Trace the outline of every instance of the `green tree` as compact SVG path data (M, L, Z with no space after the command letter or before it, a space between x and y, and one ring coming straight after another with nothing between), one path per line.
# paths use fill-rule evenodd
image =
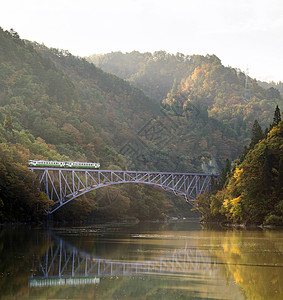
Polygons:
M270 130L275 126L277 126L281 120L281 113L279 108L277 104L274 114L273 121L273 122L270 126Z
M252 132L252 136L251 141L249 147L249 149L253 149L256 144L261 140L264 138L264 133L263 135L262 129L257 120L255 120L253 125Z

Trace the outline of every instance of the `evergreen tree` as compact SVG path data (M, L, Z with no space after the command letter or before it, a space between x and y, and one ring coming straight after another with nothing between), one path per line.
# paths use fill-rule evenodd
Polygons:
M258 122L259 121L255 120L253 125L252 132L252 136L250 146L249 144L249 149L253 149L256 144L265 137L262 131L261 127Z
M270 126L270 130L274 127L278 125L281 120L281 113L279 108L277 104L274 114L273 121L273 122Z

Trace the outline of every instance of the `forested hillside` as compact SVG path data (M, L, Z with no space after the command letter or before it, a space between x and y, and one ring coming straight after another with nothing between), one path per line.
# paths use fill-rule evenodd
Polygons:
M129 53L115 52L103 55L93 55L88 59L102 68L126 79L141 89L148 95L162 102L163 108L171 113L183 118L182 124L183 130L178 136L180 140L179 146L182 150L182 146L190 141L189 149L195 148L192 155L196 161L194 154L198 152L204 160L215 157L223 166L225 157L235 159L243 145L247 144L251 136L252 125L255 119L259 120L260 124L263 128L267 127L271 118L276 105L283 106L283 101L279 91L276 87L280 88L280 83L274 86L266 84L266 88L262 87L263 83L249 77L237 69L223 66L220 59L214 55L203 56L199 55L169 54L164 51L159 51L152 53L140 53L136 51ZM197 138L197 145L193 142Z
M50 203L45 194L39 193L33 182L33 177L27 167L28 159L69 160L100 162L102 169L122 169L217 173L227 158L232 159L236 158L242 150L243 145L249 141L253 121L256 117L264 125L272 114L276 105L282 106L282 99L279 92L275 88L265 89L259 86L255 80L250 81L252 96L249 101L242 99L246 79L244 74L231 68L225 68L216 56L199 56L169 55L162 51L153 54L134 52L129 55L113 54L100 59L109 58L108 67L116 69L116 75L107 73L85 59L74 56L67 51L47 48L43 45L22 40L15 31L4 31L0 28L0 177L0 221L34 220L42 215ZM99 190L74 201L58 212L57 217L73 219L86 218L113 218L126 217L144 219L163 218L168 211L174 209L163 192L143 186L124 185L126 186ZM111 63L115 57L115 65ZM124 77L126 81L116 76Z
M114 52L102 55L92 55L86 59L101 68L105 71L116 75L127 80L145 92L148 96L158 100L164 99L174 83L178 83L184 78L191 74L198 60L202 56L196 56L192 57L179 53L172 55L163 51L157 51L153 53L141 53L136 51L129 53Z
M215 118L236 131L236 135L243 135L249 138L251 126L255 119L260 120L262 126L267 126L274 110L277 104L281 107L283 103L280 93L282 90L282 83L264 83L248 77L247 93L249 99L245 99L246 76L241 70L230 67L224 67L219 58L214 55L185 55L181 53L173 54L166 53L165 51L157 51L153 53L140 53L136 51L129 53L114 52L102 55L91 55L88 60L105 70L127 80L144 91L149 96L160 101L180 106L189 111L193 109L193 105L200 106L201 110L206 110L209 117Z
M157 110L158 106L140 91L114 75L107 74L82 59L74 57L64 51L52 50L20 39L18 34L13 31L7 32L0 30L0 143L0 165L1 169L0 194L0 221L34 220L39 217L50 202L46 199L46 195L39 193L33 184L33 177L26 166L29 159L100 161L102 168L126 169L126 158L118 153L123 144L128 141L132 133L145 123ZM99 204L94 193L74 202L72 209L78 218L83 218L88 214L99 207L105 208L104 202L108 202L114 192L116 203L120 205L114 217L121 217L132 207L128 195L132 197L133 201L143 201L144 211L142 217L138 213L129 212L129 217L149 218L150 213L154 211L159 219L165 209L162 203L164 196L161 192L160 197L156 196L156 201L161 201L156 211L156 203L146 203L146 199L140 199L136 193L144 194L144 188L140 187L133 191L129 191L124 187L123 196L118 188L113 188L99 192ZM109 217L108 211L104 211L104 218Z
M253 134L251 142L247 148L243 152L239 159L233 162L232 169L228 160L222 172L219 183L215 185L211 192L199 196L195 206L202 214L204 221L213 221L236 224L250 224L283 225L283 125L279 108L277 107L274 114L273 122L270 126L269 132L264 133L256 120L253 127Z
M260 120L261 125L265 127L268 125L275 107L278 105L282 106L283 102L279 91L272 87L268 89L263 88L254 80L248 77L246 85L246 76L237 70L229 67L224 67L216 56L206 56L194 70L192 74L181 81L177 88L177 92L185 95L186 100L182 102L185 107L192 105L199 105L202 109L207 111L209 117L213 117L227 125L239 136L243 137L250 137L250 129L255 119ZM171 105L176 101L171 90L165 101Z

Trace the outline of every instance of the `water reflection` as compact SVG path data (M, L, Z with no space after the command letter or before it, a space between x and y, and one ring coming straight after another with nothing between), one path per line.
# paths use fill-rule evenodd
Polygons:
M283 276L283 238L282 231L265 231L235 230L226 232L220 236L216 232L210 231L211 247L221 246L221 251L215 252L216 256L223 261L224 265L222 269L222 273L226 278L234 280L238 286L242 288L247 299L283 299L283 287L281 283Z
M158 259L144 261L142 260L133 261L127 260L113 260L95 256L80 249L63 240L63 239L53 235L49 239L48 246L45 255L39 256L34 265L38 267L34 272L29 281L30 287L34 287L54 285L71 285L99 283L101 277L118 276L133 276L151 274L166 274L170 275L183 274L188 274L194 271L216 271L219 267L217 262L217 258L211 256L209 250L201 250L194 248L174 249L172 253Z
M281 283L283 276L283 231L243 230L227 230L212 228L200 228L199 224L186 223L182 224L159 224L124 226L99 226L54 228L50 231L41 229L18 227L13 229L9 228L0 229L0 299L60 299L64 298L75 299L215 299L283 299L283 287Z

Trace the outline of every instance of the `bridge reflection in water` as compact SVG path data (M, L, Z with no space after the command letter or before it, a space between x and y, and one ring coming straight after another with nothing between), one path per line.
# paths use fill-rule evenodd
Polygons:
M48 248L44 256L39 256L35 264L35 275L30 276L29 283L29 287L38 287L64 285L98 284L101 277L122 276L130 276L152 274L178 274L182 275L189 274L196 272L212 272L219 269L219 265L216 258L211 255L209 250L200 250L196 248L175 249L172 253L158 259L145 261L115 260L101 258L83 251L57 237L53 240L49 240Z

